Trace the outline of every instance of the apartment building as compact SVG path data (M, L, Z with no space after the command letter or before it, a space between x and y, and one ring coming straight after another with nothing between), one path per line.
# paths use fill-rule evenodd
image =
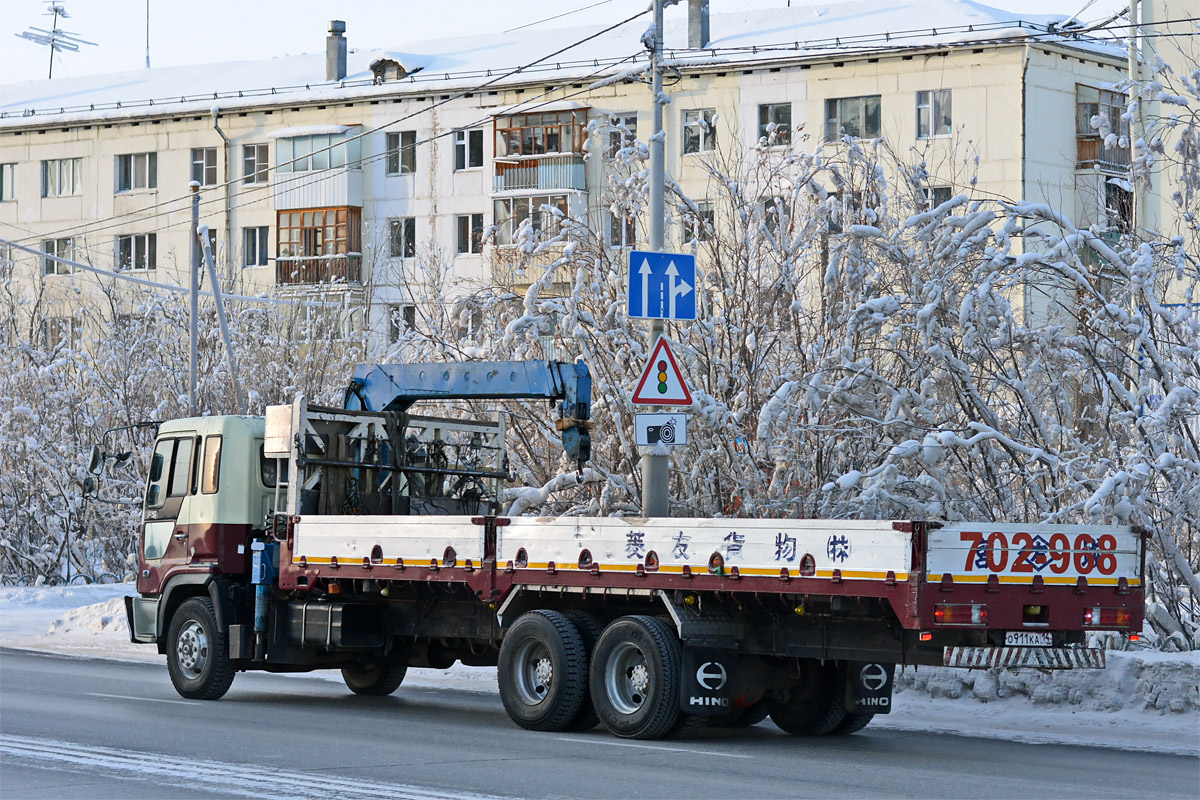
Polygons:
M457 39L347 55L344 24L332 22L323 54L9 86L0 109L0 237L96 268L88 272L9 248L16 278L69 308L47 336L69 329L70 293L122 273L166 284L188 285L191 188L195 182L221 271L237 294L267 293L335 298L359 311L352 324L369 327L381 346L414 319L412 287L433 264L455 293L497 281L522 284L512 269L522 224L539 230L558 224L548 207L585 222L614 249L645 244L646 220L614 215L607 187L621 149L650 136L654 100L643 78L647 60L641 19L550 61L530 64L540 55L594 33L584 29L516 33L505 39ZM1106 147L1090 120L1105 113L1119 131L1124 97L1112 89L1128 68L1124 53L1099 40L1060 34L1050 26L1062 17L1022 18L957 0L904 4L867 0L832 6L823 17L791 7L710 16L707 0L672 9L664 31L670 72L664 116L667 173L720 230L710 159L752 152L765 134L776 147L810 148L846 135L885 139L895 152L916 154L928 164L930 203L955 193L1049 202L1080 224L1116 230L1128 224L1128 146ZM680 246L691 234L676 219L668 228L669 246ZM1036 287L1025 300L1031 314L1042 301Z

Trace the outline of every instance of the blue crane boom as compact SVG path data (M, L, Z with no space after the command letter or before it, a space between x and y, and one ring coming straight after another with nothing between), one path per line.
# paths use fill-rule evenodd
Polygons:
M591 380L586 364L551 361L513 361L509 362L464 362L370 365L358 365L350 384L345 391L344 407L353 410L406 412L417 401L536 399L561 400L560 417L556 423L565 452L580 468L590 459L590 437L589 432Z

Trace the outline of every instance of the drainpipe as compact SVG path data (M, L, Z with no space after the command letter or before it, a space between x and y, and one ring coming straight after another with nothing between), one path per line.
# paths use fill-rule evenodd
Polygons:
M1028 180L1027 173L1028 168L1027 163L1027 75L1031 54L1031 47L1027 42L1024 47L1021 71L1021 110L1020 114L1021 126L1020 138L1021 146L1021 201L1027 201ZM1022 314L1024 323L1028 325L1030 316L1030 306L1032 299L1030 286L1026 281L1023 285L1023 307ZM1021 247L1023 253L1025 248L1025 239L1022 234Z
M231 224L232 207L231 202L231 183L230 179L231 165L231 143L229 137L224 133L219 124L220 107L214 106L211 110L214 130L221 136L223 141L224 159L223 181L224 197L224 224L225 248L227 263L227 271L231 271L232 259L231 243L233 239Z

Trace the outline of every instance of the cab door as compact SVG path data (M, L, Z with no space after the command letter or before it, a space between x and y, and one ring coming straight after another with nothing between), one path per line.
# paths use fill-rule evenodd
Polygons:
M189 562L187 516L188 499L194 492L196 451L198 439L194 432L180 432L161 437L156 444L150 467L144 506L141 542L141 567L138 580L138 592L158 592L169 573L185 566Z

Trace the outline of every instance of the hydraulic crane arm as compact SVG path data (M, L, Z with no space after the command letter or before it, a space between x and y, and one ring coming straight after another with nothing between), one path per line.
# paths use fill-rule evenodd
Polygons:
M350 409L405 412L416 402L426 400L552 399L562 401L557 425L565 452L581 468L590 457L590 436L588 432L591 386L590 374L585 364L550 361L522 361L518 362L486 362L362 365L356 368L353 378L345 393L344 407Z

